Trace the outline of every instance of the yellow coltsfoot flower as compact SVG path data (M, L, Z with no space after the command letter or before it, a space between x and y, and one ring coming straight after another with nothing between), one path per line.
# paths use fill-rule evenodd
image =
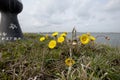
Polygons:
M63 32L67 35L69 33L65 32Z
M46 39L48 39L48 34L45 35Z
M83 34L80 36L80 40L82 44L88 44L90 41L90 39L88 35L87 34Z
M51 35L54 37L56 37L58 34L58 32L55 32Z
M91 41L95 41L96 39L94 36L90 36L90 39Z
M51 49L55 48L57 43L56 42L55 40L51 40L48 45L49 48Z
M65 34L67 33L63 33L59 36L64 37L68 36Z
M43 42L45 39L45 37L40 37L40 41Z
M65 60L65 64L70 67L71 66L75 64L75 62L72 58L68 58Z
M59 37L57 40L58 43L60 43L64 42L65 38L64 40L64 37Z

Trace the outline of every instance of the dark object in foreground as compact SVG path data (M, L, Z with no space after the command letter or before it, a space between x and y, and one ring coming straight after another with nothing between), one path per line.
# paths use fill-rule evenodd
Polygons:
M10 41L19 40L17 39L22 39L23 37L23 35L19 24L17 16L19 12L20 14L21 10L22 12L23 6L21 2L21 0L0 0L0 10L1 14L0 25L0 43Z

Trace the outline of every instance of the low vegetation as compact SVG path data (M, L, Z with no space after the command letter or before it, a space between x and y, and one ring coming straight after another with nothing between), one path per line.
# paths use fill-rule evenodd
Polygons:
M44 36L37 34L31 34L25 33L24 36L24 40L19 40L14 42L10 42L3 44L0 45L0 80L120 80L120 48L114 48L107 45L103 45L95 43L95 39L94 37L90 38L94 41L87 40L87 36L85 41L83 38L83 42L78 40L69 40L63 33L62 36L65 39L61 38L57 39L58 38L57 33L53 33L52 37L48 35ZM55 40L54 41L50 43L51 40ZM81 37L86 36L85 34ZM79 39L82 40L82 38Z

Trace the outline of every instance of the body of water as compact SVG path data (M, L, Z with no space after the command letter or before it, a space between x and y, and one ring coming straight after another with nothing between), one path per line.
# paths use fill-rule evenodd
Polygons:
M114 47L120 47L120 33L91 33L91 35L93 35L94 37L97 37L96 42L101 44L106 44L111 46L114 46ZM77 36L79 36L85 33L79 33L78 31ZM70 38L72 33L70 33L68 34L68 38ZM110 38L110 40L106 40L105 37L109 37ZM98 36L98 37L97 37Z
M120 47L120 33L89 33L95 37L97 37L97 38L96 41L96 42L101 44L105 44L116 47ZM68 33L67 37L70 38L72 38L72 33ZM79 36L83 34L85 33L83 33L77 32L77 36ZM106 40L104 36L106 36L110 38L110 40ZM47 33L45 33L45 34L49 34ZM96 36L100 36L98 37ZM51 36L51 33L50 34ZM44 34L44 33L43 33L43 34Z

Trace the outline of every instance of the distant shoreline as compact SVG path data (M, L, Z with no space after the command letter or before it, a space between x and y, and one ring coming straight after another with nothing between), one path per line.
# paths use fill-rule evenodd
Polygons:
M54 32L22 32L25 33L34 33L39 34L41 33L44 34L42 33L47 34L52 34ZM116 34L120 34L120 32L89 32L92 33L103 33ZM79 33L88 33L86 32L76 32ZM72 32L68 32L66 33L70 33ZM58 32L61 33L63 32Z

